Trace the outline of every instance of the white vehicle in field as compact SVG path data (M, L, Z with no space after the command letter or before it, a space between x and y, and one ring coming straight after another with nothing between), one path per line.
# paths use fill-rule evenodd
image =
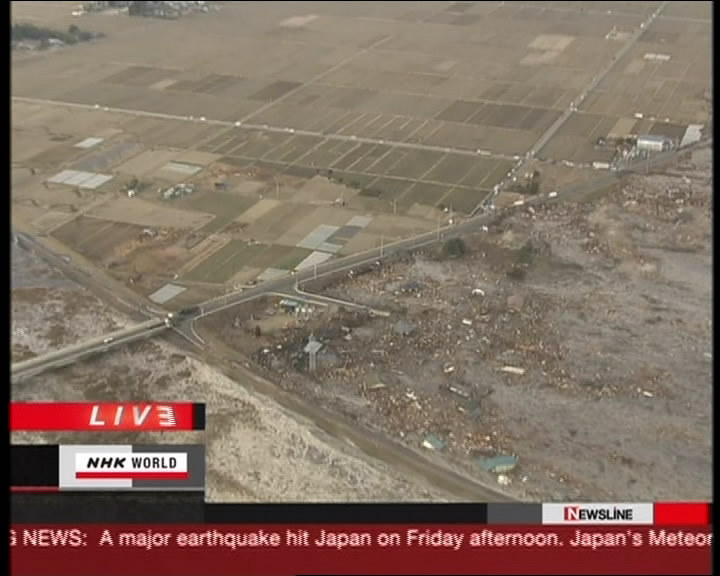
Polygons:
M548 198L551 199L557 198L558 194L558 192L557 191L553 191L548 194Z
M108 344L113 342L114 338L110 337L103 339L103 344Z
M523 200L518 200L513 203L513 206L523 206L525 203L525 201Z

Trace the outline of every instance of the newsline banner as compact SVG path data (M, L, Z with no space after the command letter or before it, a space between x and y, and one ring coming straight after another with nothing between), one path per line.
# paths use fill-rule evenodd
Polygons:
M15 431L97 431L101 432L124 431L197 431L205 429L206 421L205 404L199 403L70 403L16 402L10 404L10 430Z
M55 526L14 524L10 533L11 560L14 576L95 576L100 565L104 576L254 576L288 574L704 574L711 574L712 529L707 526L555 526L448 524L328 525L306 524L278 525L71 525Z
M11 492L44 492L81 490L138 491L205 491L205 450L203 445L11 445Z
M586 522L571 520L549 524L543 520L543 512L546 507L554 508L557 504L515 503L482 504L478 503L380 503L311 504L291 503L278 504L208 503L201 492L162 491L146 492L108 492L73 491L49 493L12 493L11 498L11 517L14 523L39 524L59 524L108 522L120 524L301 524L463 524L501 526L509 525L584 526ZM592 510L599 521L594 525L627 526L642 525L665 526L680 525L704 527L712 523L712 505L707 503L656 503L652 505L653 517L645 524L638 524L638 517L628 518L627 509L645 511L647 504L605 504L601 509L598 504L563 504L575 513L575 507L580 506L582 510ZM610 515L626 517L607 524L601 517Z

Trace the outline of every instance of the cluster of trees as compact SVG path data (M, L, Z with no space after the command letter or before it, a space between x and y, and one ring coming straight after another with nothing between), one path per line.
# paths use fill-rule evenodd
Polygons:
M530 178L524 182L518 182L514 187L513 185L512 190L521 194L531 196L537 195L540 191L541 178L541 174L538 170L534 170Z
M88 41L99 37L102 35L79 29L76 25L71 25L67 31L54 30L49 28L40 27L29 23L14 24L11 28L11 38L12 42L33 41L39 42L43 46L47 46L52 39L58 40L66 44L74 44L78 42Z
M128 14L132 16L135 15L141 15L145 13L147 9L146 2L142 1L134 1L129 4L128 9Z
M465 255L467 251L467 248L464 241L460 238L453 238L444 243L442 250L442 253L445 258L459 258Z

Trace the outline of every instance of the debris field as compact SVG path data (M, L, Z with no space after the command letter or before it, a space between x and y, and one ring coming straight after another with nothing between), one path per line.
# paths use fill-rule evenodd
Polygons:
M496 481L519 498L553 500L655 500L659 498L708 499L711 491L711 272L710 181L711 151L701 150L663 174L632 176L601 196L506 210L486 230L435 249L414 253L302 289L388 312L386 317L355 308L266 299L238 308L228 317L210 317L199 325L248 356L278 385L314 400L479 480ZM314 361L305 347L313 340L318 343Z

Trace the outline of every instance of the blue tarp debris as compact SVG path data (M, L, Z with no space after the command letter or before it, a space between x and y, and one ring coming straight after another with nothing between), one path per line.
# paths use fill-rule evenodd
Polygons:
M517 464L518 458L513 455L502 455L494 457L479 459L478 464L484 469L490 472L497 473L504 473L509 472L515 468Z

